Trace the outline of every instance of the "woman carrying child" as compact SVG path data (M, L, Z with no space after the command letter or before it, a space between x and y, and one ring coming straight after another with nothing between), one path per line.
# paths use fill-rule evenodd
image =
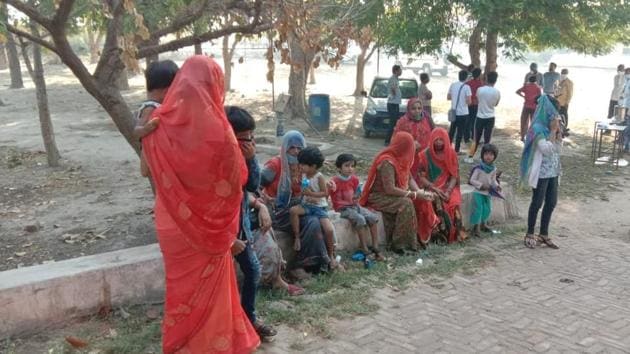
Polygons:
M283 137L280 155L271 159L266 163L261 172L261 182L263 197L272 205L273 228L288 233L292 233L289 211L290 207L301 203L301 174L297 157L300 151L307 146L304 137L299 131L288 131ZM293 271L293 275L299 278L305 277L304 269L316 272L328 270L331 261L328 255L322 229L318 218L311 216L300 217L300 251L297 255Z
M560 116L555 106L547 95L543 95L538 100L538 105L534 115L534 120L528 131L520 164L520 173L521 181L528 184L533 189L532 198L528 213L527 232L523 242L527 248L535 248L539 241L554 249L559 249L551 240L548 231L552 213L557 203L559 180L561 174L560 153L562 142L562 133L560 127ZM538 213L543 204L540 228L540 235L536 238L534 231Z
M368 206L383 213L392 215L395 219L390 247L394 252L404 253L404 249L419 250L416 216L413 201L419 199L432 199L432 195L421 191L411 176L410 170L414 159L415 151L415 144L412 136L406 132L399 132L394 135L389 146L376 156L370 168L365 186L359 204L363 206Z
M376 260L383 261L384 259L378 248L378 235L377 224L379 219L377 214L359 205L358 200L361 190L358 177L354 173L354 169L356 165L356 161L353 155L344 153L338 156L335 163L339 173L331 179L336 184L336 189L330 193L331 200L335 211L340 213L340 217L348 220L356 231L359 237L361 250L365 256L369 255L373 253ZM367 247L368 232L370 233L372 245L371 247Z
M491 230L487 227L486 223L490 216L492 207L491 200L491 192L500 192L501 188L497 179L497 170L494 164L498 155L498 148L492 144L485 144L481 150L481 156L482 160L479 165L473 167L469 180L469 184L476 188L473 194L472 212L470 218L470 223L473 227L473 236L480 237L482 232L490 232Z

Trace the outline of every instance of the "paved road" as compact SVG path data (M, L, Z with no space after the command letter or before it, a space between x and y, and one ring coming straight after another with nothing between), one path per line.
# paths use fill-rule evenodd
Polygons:
M340 321L333 325L336 336L331 340L311 338L296 340L296 334L285 333L290 337L262 350L269 353L301 352L312 353L344 353L348 352L381 353L523 353L528 352L551 353L630 353L630 243L622 241L628 238L628 222L619 218L624 214L623 209L610 210L609 215L620 227L609 225L607 229L590 223L582 228L577 215L587 219L588 214L579 209L586 205L561 205L557 223L565 224L560 234L571 236L555 238L561 250L541 248L532 251L521 246L521 239L482 242L479 246L496 254L496 263L473 276L457 276L442 281L440 286L419 284L403 293L379 291L375 299L382 308L372 316ZM615 230L625 234L623 238L614 238L606 233ZM605 207L602 202L596 202L591 208ZM602 230L594 235L591 230Z

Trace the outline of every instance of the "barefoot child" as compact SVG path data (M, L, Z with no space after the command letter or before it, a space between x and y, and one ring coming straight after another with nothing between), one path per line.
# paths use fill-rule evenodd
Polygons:
M490 216L491 210L491 191L500 192L501 188L497 180L497 170L494 163L498 155L498 148L492 144L486 144L482 147L481 154L482 160L479 165L475 166L471 172L469 183L476 188L473 194L473 204L470 222L473 229L473 236L480 237L480 232L490 232L491 230L487 227L486 223Z
M173 61L168 60L152 62L145 71L145 75L147 94L147 100L142 102L136 117L136 126L133 133L135 138L140 140L157 128L159 122L158 118L149 119L153 111L160 106L179 68ZM141 155L141 171L143 176L149 177L149 170Z
M352 154L340 154L336 160L336 167L338 168L339 174L331 179L336 185L335 191L331 191L330 195L334 210L339 213L342 218L349 220L352 225L356 230L359 237L361 250L366 257L374 252L375 259L380 261L384 260L378 249L378 235L377 228L378 216L373 212L358 205L358 198L361 192L359 186L359 179L354 173L354 169L356 165L356 161ZM371 235L372 247L368 248L367 244L368 230Z
M302 202L290 208L290 220L292 229L295 236L294 247L295 251L300 251L301 247L300 238L300 226L299 219L301 215L314 216L318 218L325 236L327 252L331 260L331 269L336 269L338 265L335 259L334 250L334 229L327 213L327 205L328 190L325 177L318 170L323 166L324 158L319 149L315 147L308 147L299 152L298 156L298 160L303 177L302 188Z

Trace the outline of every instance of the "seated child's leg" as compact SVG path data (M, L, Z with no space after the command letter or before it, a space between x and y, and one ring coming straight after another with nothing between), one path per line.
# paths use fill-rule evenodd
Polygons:
M357 208L347 208L342 211L341 216L349 221L356 231L359 238L360 244L360 248L364 253L368 254L369 250L367 246L367 226L365 218L361 215L359 213Z
M361 215L365 218L367 224L370 230L372 243L372 247L376 250L378 249L378 224L379 218L377 214L373 212L368 209L361 207L359 207L359 211Z
M320 218L320 224L324 233L327 251L328 255L331 259L332 262L334 262L334 227L330 219L326 217L327 218Z
M304 208L300 205L296 205L292 207L291 207L289 211L290 215L290 221L293 234L294 237L299 237L300 231L299 226L300 228L300 224L299 220L300 216L304 215L306 213L305 212Z

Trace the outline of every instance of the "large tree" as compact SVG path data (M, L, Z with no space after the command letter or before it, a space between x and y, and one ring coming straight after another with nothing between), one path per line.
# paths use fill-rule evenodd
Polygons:
M234 33L257 33L268 29L272 26L263 10L264 0L236 0L228 2L217 0L193 0L187 5L180 7L165 20L165 24L152 30L148 30L143 18L132 0L105 0L101 2L86 0L54 0L52 10L48 9L44 0L33 6L18 0L0 0L25 16L43 29L42 38L36 38L28 32L7 23L6 28L9 32L35 42L56 54L78 79L82 85L100 104L107 112L129 143L138 151L139 144L133 137L133 115L116 84L126 68L134 60L174 50ZM75 20L77 15L84 7L97 6L106 18L106 32L104 45L98 62L94 71L90 72L69 43L68 29ZM167 35L181 32L205 14L211 14L215 22L229 13L244 20L227 26L218 27L211 25L206 32L194 34L185 34L169 40L165 39ZM163 2L151 2L156 7L163 6Z
M316 68L322 59L326 64L336 68L346 53L352 30L353 22L371 8L375 0L360 1L354 0L331 0L315 1L293 0L283 0L278 3L277 19L275 26L278 33L278 38L275 42L275 48L281 52L281 63L292 65L289 77L289 92L290 98L287 115L291 118L307 118L305 90L308 74L312 66Z

